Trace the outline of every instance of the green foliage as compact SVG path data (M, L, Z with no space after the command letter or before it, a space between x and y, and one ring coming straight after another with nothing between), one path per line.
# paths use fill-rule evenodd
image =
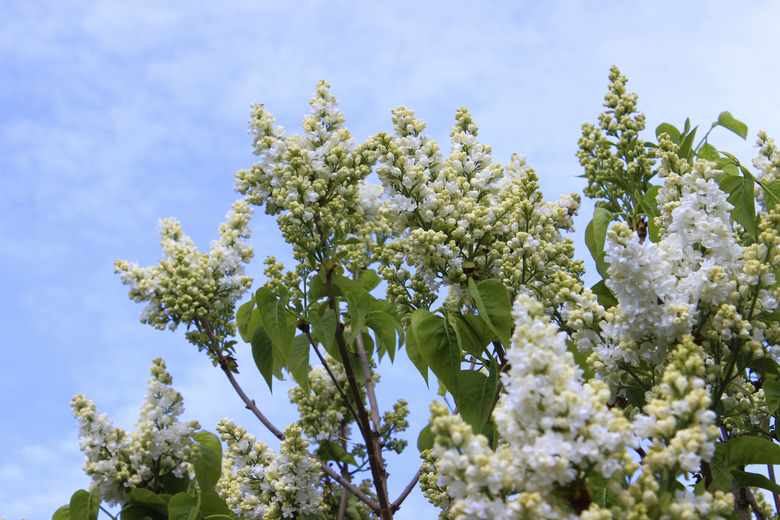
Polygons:
M70 502L68 512L72 520L97 520L101 498L99 489L95 488L91 493L83 490L76 491L72 496Z
M412 333L416 339L420 354L424 362L438 378L448 391L457 397L460 387L460 369L462 358L462 352L457 340L456 332L444 317L431 314L416 323L411 323L414 329Z
M468 290L481 317L505 348L510 347L510 338L512 326L511 309L511 301L506 287L497 279L490 279L475 283L473 279L469 279Z
M218 437L212 433L205 431L199 431L192 438L198 443L199 449L199 453L198 457L194 463L197 481L200 487L201 491L213 491L221 474L222 453L222 449L220 441Z

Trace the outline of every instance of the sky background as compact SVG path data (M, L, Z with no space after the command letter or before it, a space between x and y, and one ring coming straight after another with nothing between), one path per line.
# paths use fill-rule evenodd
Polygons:
M229 416L275 448L277 444L242 406L222 374L178 332L160 332L138 322L142 306L131 301L112 266L117 258L152 266L160 259L157 219L174 215L202 250L207 248L231 203L239 196L233 192L233 173L254 163L247 128L250 103L263 103L290 134L298 132L318 79L330 82L356 143L391 127L391 109L401 104L413 108L445 151L456 108L467 105L496 161L505 164L518 151L539 174L546 199L584 188L576 153L582 122L597 122L611 64L619 65L648 120L647 140L661 121L681 125L687 116L705 129L725 109L750 126L747 143L721 129L710 141L750 163L758 129L780 138L780 4L772 2L670 1L617 2L523 1L489 2L189 1L0 1L0 324L0 515L10 519L46 520L76 489L88 487L69 401L74 394L83 393L120 426L131 429L143 399L152 358L163 357L185 402L185 420L196 419L211 432L222 417ZM431 396L416 371L401 360L383 370L382 409L404 396L412 411L408 453L390 463L392 497L396 497L417 469L416 433L426 424ZM253 365L247 347L239 346L240 382L278 427L296 420L283 383L271 395ZM256 259L248 271L261 284L263 258L270 253L289 263L290 254L271 219L258 209L252 223ZM416 490L397 515L399 519L435 518L435 511ZM579 258L589 258L581 236L593 206L585 203L574 238Z

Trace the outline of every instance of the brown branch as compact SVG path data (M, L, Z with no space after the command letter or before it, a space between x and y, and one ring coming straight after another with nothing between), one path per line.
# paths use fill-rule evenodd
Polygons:
M204 319L200 321L205 330L212 345L210 349L217 357L221 368L248 409L253 412L258 419L280 440L285 440L286 436L273 425L260 411L257 407L254 400L249 398L240 386L229 369L228 363L221 351L209 325ZM356 486L342 477L331 468L324 462L319 460L316 456L310 453L311 457L318 461L321 467L322 471L349 491L373 510L379 510L380 506L363 492Z
M733 490L735 511L739 520L752 520L751 510L755 513L757 520L765 520L765 516L758 505L752 493L749 488L745 487ZM745 469L743 465L741 469Z
M378 436L381 429L380 417L379 416L378 405L375 392L375 387L363 342L361 333L359 332L356 337L356 342L358 357L360 361L361 367L363 373L367 396L369 401L371 418L374 427L374 431Z
M772 464L767 464L768 471L768 475L771 481L776 484L777 482L775 473L774 468ZM777 493L773 491L772 494L775 505L775 508L778 513L780 513L780 498Z
M210 349L217 357L221 369L225 373L231 384L242 400L245 404L246 408L253 412L253 413L268 430L281 440L285 440L285 435L271 423L257 407L255 401L248 397L236 380L231 371L227 360L220 349L209 324L204 318L200 322L205 330L210 342L212 346Z
M326 284L330 306L337 318L336 339L340 355L342 359L351 393L354 397L359 417L358 423L361 427L361 432L365 441L373 480L379 501L379 506L375 510L383 520L391 520L393 516L386 490L386 474L381 454L381 448L374 435L378 436L378 432L372 432L369 415L365 408L354 370L351 364L344 334L344 326L338 318L339 310L337 306L333 284L333 272L328 272L326 278Z

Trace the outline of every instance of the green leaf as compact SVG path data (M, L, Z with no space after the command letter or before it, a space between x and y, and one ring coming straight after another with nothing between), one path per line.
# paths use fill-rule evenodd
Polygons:
M455 331L461 349L477 358L481 357L484 352L486 347L492 342L496 335L481 316L475 315L463 315L457 316L453 314L448 314L448 318Z
M263 327L258 327L254 333L251 342L253 358L257 367L269 386L269 390L272 390L272 384L274 373L275 360L274 359L274 347L271 340Z
M663 133L667 133L672 141L677 144L679 144L681 135L679 130L674 126L668 123L661 123L656 129L656 136L660 141L660 138Z
M481 432L488 421L494 400L496 396L498 367L494 359L490 367L489 376L477 370L462 370L460 376L460 389L456 401L459 413L465 422L472 426L474 432Z
M84 490L78 490L72 495L69 506L70 515L72 520L96 520L98 515L99 508L101 500L99 488L96 487L91 493Z
M764 201L765 207L769 210L773 210L779 201L780 203L780 180L773 180L769 182L762 183L762 187L764 188Z
M285 293L278 298L268 289L264 287L257 290L256 295L255 294L257 307L261 315L263 326L268 337L272 343L280 357L282 367L286 362L287 354L291 348L294 335L294 330L290 329L288 321L288 314L286 310L287 294Z
M591 287L591 291L597 296L599 304L603 306L606 309L617 306L619 302L610 289L606 285L604 280L602 280Z
M697 153L698 157L704 159L711 161L717 161L720 157L720 155L715 147L708 143L704 143L699 149Z
M371 309L371 302L372 298L370 294L364 291L357 293L350 292L346 294L347 303L350 323L350 332L347 338L347 342L352 342L358 335L362 333L365 326L366 320Z
M134 505L143 506L163 514L167 514L167 502L159 495L149 490L141 488L131 488L129 496L129 505Z
M746 139L748 133L748 129L747 125L735 119L728 111L724 111L719 116L717 124L730 130L744 139Z
M730 472L736 482L737 488L750 487L755 487L765 489L773 493L780 494L780 487L764 475L733 469Z
M493 278L476 283L470 278L468 282L469 295L473 298L481 317L496 335L507 350L511 344L511 330L513 325L511 313L512 303L507 289L500 280Z
M357 298L364 294L369 294L365 287L359 283L343 276L334 274L332 277L334 291L334 295L340 297L349 298L350 296L353 298Z
M201 493L201 513L206 520L214 516L219 515L220 518L236 518L235 514L231 512L224 500L220 498L216 492L212 491L209 491Z
M176 493L189 491L192 485L192 481L190 481L188 477L177 477L171 473L163 475L163 493L171 495L175 495Z
M766 380L761 388L764 390L767 407L770 415L774 415L780 404L780 382L773 380Z
M250 319L255 306L254 296L252 296L250 300L240 306L236 314L236 323L240 335L245 342L250 342L253 331L250 327Z
M684 136L680 144L680 148L678 152L679 157L684 158L690 163L692 163L693 149L693 144L698 126L693 128L691 132Z
M200 517L199 506L187 493L178 493L170 499L168 506L168 515L169 520L196 520Z
M654 217L660 215L657 199L658 192L660 191L661 186L654 185L649 187L640 201L640 206L648 217Z
M310 369L309 360L310 344L309 337L305 334L301 334L295 337L290 354L288 358L288 370L297 384L307 393L309 390L308 376Z
M724 456L729 467L740 465L761 464L780 464L780 445L759 437L751 436L741 436L732 439L726 443Z
M336 461L357 466L357 463L352 454L348 453L341 445L335 442L325 440L320 442L317 452L317 456L322 462L332 461Z
M724 174L718 175L717 180L721 189L729 195L727 199L732 205L731 215L734 220L739 223L754 240L757 238L757 226L755 210L754 185L754 179L750 176L743 176Z
M193 439L198 443L200 452L194 464L197 481L202 491L213 491L221 474L222 450L221 444L219 438L214 434L207 431L199 431L193 435Z
M604 251L604 247L609 226L614 216L612 212L597 206L594 211L594 217L586 228L585 237L586 244L594 260L598 260Z
M327 291L327 287L325 283L325 277L324 270L319 271L321 272L312 276L309 283L309 296L313 302L321 299L327 297L328 293Z
M335 344L335 337L337 325L337 319L334 311L327 307L321 316L316 309L312 310L307 316L308 320L312 325L317 339L331 356L335 358L339 358L338 349Z
M433 425L429 424L424 428L422 429L418 437L417 444L418 450L421 452L427 449L432 449L434 444L434 437L431 430L432 426Z
M454 331L444 318L436 315L429 315L418 323L415 334L420 354L427 365L454 396L458 396L461 358L461 351Z
M721 150L719 153L723 154L725 156L715 161L719 169L726 173L730 175L739 175L739 168L737 165L737 161L736 157L729 153Z
M587 381L594 377L595 374L588 364L587 361L590 353L581 352L573 341L566 339L567 349L573 356L575 361L583 372L583 379Z
M608 490L608 480L600 475L595 475L591 480L592 488L591 497L592 501L602 508L605 509L611 509L612 507L619 506L620 504L616 495Z
M395 317L389 313L384 311L373 311L368 314L366 321L366 325L374 331L377 342L377 346L380 358L384 352L387 352L392 362L394 359L396 344L396 333L398 329Z
M496 450L500 436L497 428L493 420L491 418L490 422L483 427L481 434L485 436L488 440L488 442L492 450Z
M53 515L51 520L71 520L70 509L70 505L66 505L57 509Z
M357 279L358 282L365 290L370 291L377 287L382 280L380 276L373 270L365 269L360 271L360 275Z
M127 503L122 509L119 514L119 520L167 520L168 516L167 511L167 505L164 513L159 513L145 506L129 503Z
M730 474L727 460L725 455L726 443L716 442L715 445L715 451L711 460L710 461L710 467L713 479L710 489L714 490L728 491L732 478Z
M433 314L426 309L417 309L412 313L406 337L406 349L407 355L423 377L427 385L429 385L428 378L428 366L425 362L419 349L416 334L417 328L420 322L425 318Z

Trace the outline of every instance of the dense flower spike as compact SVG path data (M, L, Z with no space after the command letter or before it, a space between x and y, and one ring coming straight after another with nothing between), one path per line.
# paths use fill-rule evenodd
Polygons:
M287 138L283 129L274 125L274 119L261 104L254 107L249 131L255 136L255 153L261 159L249 170L240 171L236 176L236 190L245 195L252 204L265 206L266 213L278 216L277 221L286 241L293 245L296 260L310 269L315 269L312 259L321 261L337 252L328 249L336 235L356 234L361 237L371 236L373 228L357 230L365 222L377 221L376 201L372 199L380 194L376 188L370 188L361 182L369 174L375 158L369 146L356 146L344 124L344 116L337 110L337 102L326 82L320 82L310 102L311 112L303 121L303 135L294 135ZM387 226L379 222L380 234ZM366 239L368 248L376 243Z
M234 314L236 302L251 285L251 278L244 275L244 266L253 256L252 248L245 243L250 235L249 221L252 210L243 199L233 203L232 210L226 215L227 221L219 226L220 238L212 242L210 253L200 253L188 235L184 234L178 222L171 218L160 221L162 240L163 258L157 266L142 268L135 264L124 261L116 261L115 271L121 274L122 282L130 287L130 298L138 302L149 302L142 314L141 321L162 330L167 327L173 330L183 323L189 329L194 326L197 330L188 331L188 340L202 348L210 342L200 328L203 321L207 322L219 342L235 334Z
M285 430L286 439L282 442L278 456L263 443L258 441L243 428L224 418L216 428L228 447L225 457L232 463L228 471L224 471L217 486L218 492L233 512L243 518L252 519L274 520L284 518L294 518L300 515L319 513L320 491L317 486L321 475L319 464L306 450L308 443L303 437L301 428L293 424Z
M355 421L350 414L346 404L341 398L335 383L331 379L323 366L312 367L308 376L309 382L309 392L298 386L289 391L290 402L297 406L300 417L298 424L309 438L316 441L335 441L349 438L349 425ZM343 367L336 362L330 364L339 384L343 386L347 380Z
M135 430L129 436L120 428L115 428L105 414L99 415L93 402L87 401L83 395L76 395L70 403L74 416L78 419L80 446L86 457L84 468L86 473L92 477L93 485L99 488L103 499L110 504L125 503L132 488L141 488L159 492L167 476L193 478L193 464L198 453L197 446L191 438L199 427L196 421L180 422L177 417L183 412L182 396L170 387L173 378L165 371L165 363L157 358L151 368L152 377L149 381L147 392Z
M472 519L489 518L574 518L568 512L579 506L595 514L598 505L578 502L577 489L594 476L616 481L631 464L625 448L637 445L628 422L618 410L607 408L611 397L605 384L599 381L582 382L582 373L567 350L565 335L549 322L541 302L526 293L520 293L514 306L515 328L512 347L507 353L511 369L502 377L507 392L500 398L494 414L494 420L501 440L495 450L491 449L485 436L475 434L459 417L450 415L441 405L433 406L433 431L437 435L436 466L441 475L439 484L447 486L447 492L453 500L448 513L454 518Z
M584 191L585 195L598 200L597 204L614 213L624 212L629 221L635 220L640 201L637 196L641 197L648 189L650 180L654 174L652 169L654 154L644 146L639 134L645 127L645 116L637 112L637 94L627 93L626 86L627 80L614 65L609 72L610 85L603 104L607 110L599 116L599 125L587 124L583 125L577 156L584 169L588 185ZM634 228L638 222L629 222Z
M377 136L380 166L376 170L388 192L383 211L400 235L382 251L380 272L388 282L388 299L404 311L415 308L428 308L436 298L440 287L451 290L450 303L457 308L469 277L476 280L497 277L514 292L521 287L532 288L551 303L551 296L558 292L553 274L561 269L577 278L581 272L581 265L573 259L573 246L570 240L561 238L560 231L572 229L572 218L579 206L579 196L575 194L562 197L557 203L543 202L535 173L525 166L524 158L516 155L505 169L491 159L491 148L477 141L477 128L466 108L458 110L451 134L452 153L443 160L437 144L422 134L425 125L403 106L392 111L396 132L394 137Z
M635 518L660 518L681 519L688 518L725 520L733 509L732 496L722 491L693 493L681 490L671 493L659 493L671 476L676 477L698 472L703 462L708 464L714 453L714 443L720 436L716 423L716 413L709 409L711 400L703 378L706 370L701 348L694 343L691 335L687 335L671 354L671 362L664 371L662 382L653 389L653 397L649 400L642 413L634 418L632 425L636 434L650 443L641 465L638 478L619 494L619 501L629 511L636 510L641 503L642 513Z

